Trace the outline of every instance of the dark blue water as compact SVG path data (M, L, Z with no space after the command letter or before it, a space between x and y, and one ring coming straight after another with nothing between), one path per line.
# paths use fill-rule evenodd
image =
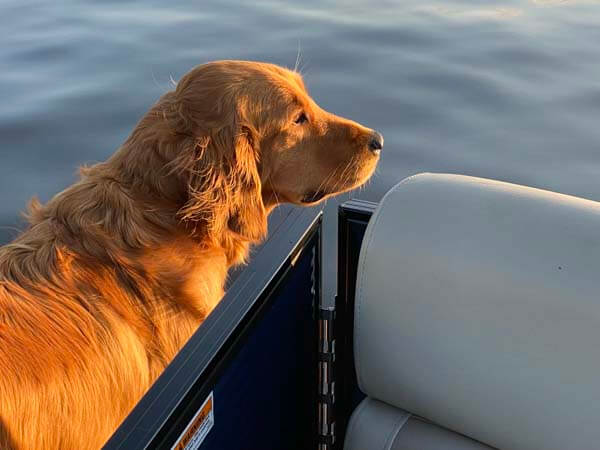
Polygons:
M263 60L294 67L300 46L302 69L312 96L325 108L382 131L386 144L377 177L357 196L374 201L401 178L421 171L443 171L495 178L600 200L600 3L596 1L453 1L429 3L422 0L398 1L344 1L260 2L206 1L172 5L165 2L0 0L0 243L14 237L18 214L33 194L45 200L72 182L78 165L105 159L120 145L142 114L169 86L170 76L176 80L197 63L226 58ZM335 205L331 200L327 207L325 247L328 271L332 274L335 243Z

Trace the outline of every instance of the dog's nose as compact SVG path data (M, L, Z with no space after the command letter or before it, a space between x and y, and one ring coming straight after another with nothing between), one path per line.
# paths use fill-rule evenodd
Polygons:
M378 132L374 132L374 134L371 139L369 143L369 149L375 154L379 154L381 151L383 147L384 141L382 134Z

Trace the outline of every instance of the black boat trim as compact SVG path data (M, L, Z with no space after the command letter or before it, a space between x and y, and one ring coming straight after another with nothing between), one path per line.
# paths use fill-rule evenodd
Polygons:
M270 234L269 238L253 256L251 262L238 276L228 289L226 295L168 366L105 445L104 449L129 449L164 448L173 444L185 428L209 393L222 369L235 353L253 323L260 319L274 297L278 287L288 275L300 253L309 246L314 246L317 253L314 257L314 309L318 308L321 298L321 279L320 272L322 211L312 208L284 207L278 211L282 218L279 224Z
M358 388L354 363L353 344L355 291L358 261L363 236L369 221L376 209L377 203L360 200L350 200L339 206L338 213L338 256L337 295L335 301L336 318L335 322L336 358L335 370L336 398L335 410L336 434L342 438L336 440L333 448L337 450L343 448L343 441L350 416L356 405L358 396L362 395Z

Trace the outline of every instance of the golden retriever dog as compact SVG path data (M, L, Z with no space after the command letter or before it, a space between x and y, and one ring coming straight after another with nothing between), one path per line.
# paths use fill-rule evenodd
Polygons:
M44 204L32 200L28 214L29 226L16 240L0 249L0 449L99 449L222 297L228 268L245 260L251 244L259 242L267 232L267 215L281 202L310 205L363 184L374 172L383 143L382 135L359 124L324 111L309 97L300 74L271 64L240 61L221 61L200 65L189 72L146 113L121 147L106 161L82 169L80 180Z

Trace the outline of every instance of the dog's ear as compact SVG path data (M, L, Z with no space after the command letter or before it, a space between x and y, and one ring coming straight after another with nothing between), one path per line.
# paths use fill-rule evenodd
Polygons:
M214 79L200 85L183 79L178 86L176 106L183 130L179 150L172 163L173 167L183 170L187 180L188 200L179 212L182 220L192 223L202 222L210 237L220 243L233 233L247 241L257 241L265 236L267 229L267 214L262 200L261 181L258 170L259 156L257 133L245 117L245 112L234 93L215 88Z
M210 191L216 189L225 194L219 201L221 204L217 209L223 212L218 221L225 220L224 227L250 241L256 241L262 239L266 233L267 227L267 216L262 198L261 181L258 171L258 165L259 155L256 147L254 133L249 125L245 125L234 119L231 123L222 128L212 135L205 152L208 157L206 162L219 172L210 177L205 177L204 181L211 180L202 188Z
M229 179L234 188L229 210L228 225L229 229L247 239L255 241L263 238L267 231L267 216L262 197L261 177L258 170L259 154L255 144L256 140L254 132L249 126L239 125L231 138L231 143L234 149L234 160L231 164L232 168Z

